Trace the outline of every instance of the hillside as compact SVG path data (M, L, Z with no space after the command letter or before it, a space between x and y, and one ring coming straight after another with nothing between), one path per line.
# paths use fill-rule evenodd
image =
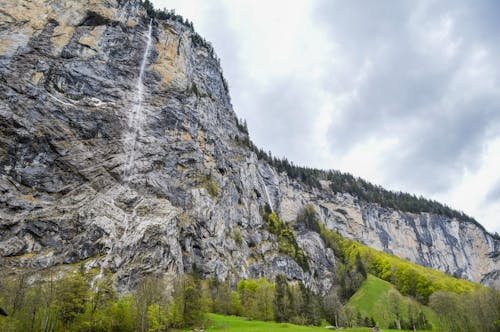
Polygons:
M431 309L426 306L422 306L413 299L407 297L403 297L396 289L393 285L372 275L368 275L368 277L357 292L352 296L348 303L360 311L364 317L373 317L377 324L377 326L388 327L395 319L389 309L391 305L390 294L392 289L392 300L400 301L402 321L409 322L408 311L408 307L411 305L415 307L416 316L418 317L421 311L425 316L426 320L432 325L437 326L437 319L436 315Z

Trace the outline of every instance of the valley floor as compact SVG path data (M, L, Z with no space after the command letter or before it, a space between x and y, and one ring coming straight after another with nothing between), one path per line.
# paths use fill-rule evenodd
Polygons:
M290 332L309 332L330 331L323 327L317 327L301 326L288 323L265 322L253 320L252 321L242 317L218 315L219 314L207 314L210 322L206 331L251 332L271 332L275 331ZM341 329L341 331L350 332L370 332L370 328L354 328L350 329ZM406 332L403 330L395 330L383 329L380 331L387 332L395 331L402 332Z

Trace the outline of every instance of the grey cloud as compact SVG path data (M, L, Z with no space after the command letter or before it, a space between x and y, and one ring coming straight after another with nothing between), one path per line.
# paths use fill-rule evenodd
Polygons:
M492 188L488 193L485 198L484 203L488 204L500 201L500 179L498 179L494 186Z
M484 100L472 102L468 105L462 105L460 114L452 115L437 114L419 125L416 130L407 134L398 150L393 152L394 160L389 159L384 165L392 172L388 175L396 181L406 182L409 186L419 191L438 192L445 191L465 169L473 170L480 166L480 156L485 147L485 143L492 133L490 129L490 123L499 116L494 113L500 106L497 100Z
M307 160L304 157L305 151L309 151L312 143L311 135L315 118L315 112L319 109L314 91L314 86L306 86L300 78L291 75L274 80L271 87L264 89L256 89L253 94L254 98L253 111L249 119L249 125L252 136L258 146L265 148L272 145L272 154L281 157L285 156L296 163L303 163Z
M333 86L332 95L345 93L355 88L357 97L347 104L337 123L332 124L329 134L332 153L344 153L356 145L368 139L398 138L400 144L384 158L385 175L389 184L393 178L409 187L422 192L433 193L448 190L458 176L462 175L465 169L474 170L478 165L485 140L498 133L500 99L498 95L482 91L474 91L476 82L458 81L464 90L450 89L457 84L457 71L462 69L473 54L475 46L479 45L489 52L489 60L498 54L498 48L491 38L483 33L487 30L483 25L499 25L492 20L484 22L478 15L488 10L472 4L449 2L428 5L409 1L345 2L321 1L318 10L318 17L331 36L332 41L339 43L340 49L350 61L354 73L366 63L371 63L362 82L355 82L348 77L335 78L335 72L331 75L336 82L326 82L325 86ZM442 54L432 54L416 41L420 26L435 26L446 14L458 20L451 33L462 41L457 55L449 60ZM492 62L488 76L496 89L500 88L500 78L497 64ZM485 2L484 7L496 6Z

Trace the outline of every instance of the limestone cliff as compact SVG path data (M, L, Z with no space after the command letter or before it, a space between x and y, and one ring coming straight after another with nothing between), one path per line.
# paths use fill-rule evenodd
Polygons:
M296 238L308 257L311 268L307 273L292 259L279 253L275 235L267 233L258 209L268 203L287 221L293 221L304 204L312 204L325 224L343 235L416 262L476 281L499 285L499 242L477 225L436 215L403 213L364 203L347 194L334 194L328 190L312 189L288 178L257 158L239 139L248 135L239 128L219 64L211 48L188 26L175 20L151 20L135 1L94 1L9 0L0 4L0 85L0 266L13 269L37 269L84 261L87 267L115 271L119 284L124 288L143 274L154 272L182 273L196 264L202 274L221 278L271 276L284 271L290 279L299 279L324 290L333 282L335 259L330 249L326 249L318 234L296 226Z

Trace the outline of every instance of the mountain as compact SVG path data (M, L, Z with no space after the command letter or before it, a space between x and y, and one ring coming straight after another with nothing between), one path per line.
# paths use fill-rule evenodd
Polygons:
M227 84L212 46L194 31L191 24L170 12L163 12L154 20L137 1L91 0L74 1L23 0L4 3L0 9L0 176L0 265L7 270L40 269L82 262L86 267L115 272L120 289L126 289L143 275L154 273L181 273L196 268L204 277L235 278L273 277L281 272L294 280L302 280L316 289L325 290L331 286L336 262L332 250L326 248L318 233L294 221L304 207L311 205L324 225L346 237L423 265L487 285L500 286L499 240L470 219L430 211L406 212L362 199L352 193L331 191L332 181L325 179L314 186L279 169L265 158L258 158L243 124L239 122L232 107ZM293 238L306 257L308 269L280 250L277 236L270 232L262 215L266 206L293 228Z

